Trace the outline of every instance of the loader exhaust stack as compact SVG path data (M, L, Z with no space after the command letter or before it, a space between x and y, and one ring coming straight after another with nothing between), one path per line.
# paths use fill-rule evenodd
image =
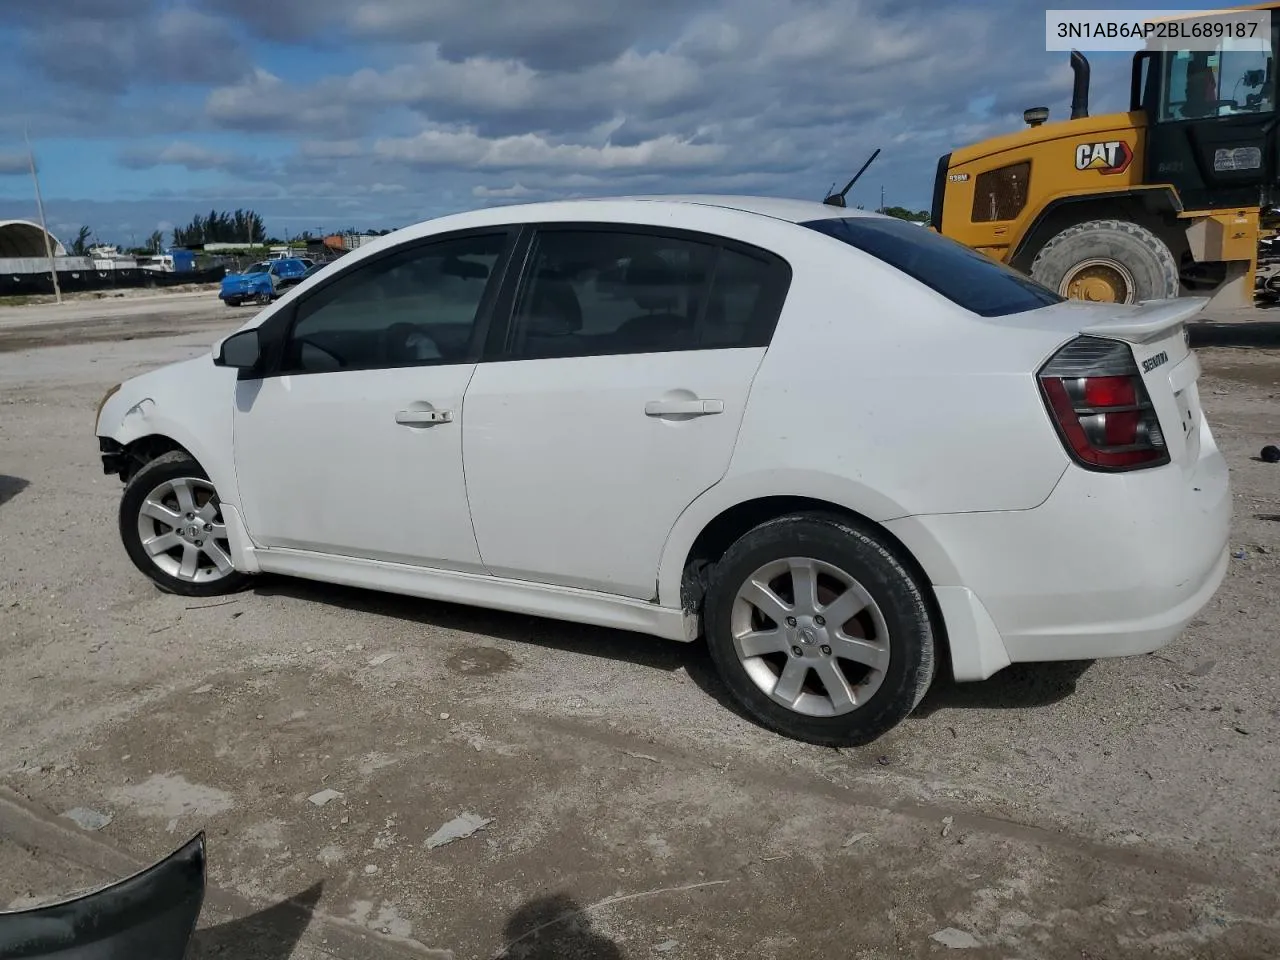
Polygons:
M1070 120L1088 117L1090 74L1090 67L1086 58L1078 50L1072 50L1070 56L1070 62L1074 75Z

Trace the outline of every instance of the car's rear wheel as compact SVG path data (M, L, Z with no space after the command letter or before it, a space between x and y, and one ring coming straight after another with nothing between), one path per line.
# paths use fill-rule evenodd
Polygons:
M240 306L241 300L233 298L228 298L223 302L229 307L236 307Z
M707 642L722 679L737 702L762 725L797 740L828 746L854 746L868 743L898 724L918 705L933 679L935 661L932 622L922 586L883 538L838 516L801 512L769 521L749 531L726 552L711 575L704 607Z
M172 452L149 462L130 479L124 491L119 512L119 529L126 551L137 568L166 592L189 596L214 596L239 590L250 578L232 567L229 542L217 492L204 469L186 453Z

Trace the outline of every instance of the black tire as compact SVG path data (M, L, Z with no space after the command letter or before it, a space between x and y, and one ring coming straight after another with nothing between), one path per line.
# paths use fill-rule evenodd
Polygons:
M224 301L228 307L236 307L240 306L241 301L234 299L229 298Z
M232 593L244 588L251 579L249 575L234 570L216 579L185 579L162 570L144 546L140 526L141 510L149 495L162 485L185 477L209 483L208 475L198 463L184 452L176 451L161 456L144 465L127 483L122 497L118 515L119 531L126 551L135 567L165 592L192 597L209 597Z
M703 607L706 638L713 661L732 697L750 716L769 729L799 741L834 747L857 746L870 743L898 724L914 710L928 690L935 672L934 630L924 587L889 545L873 531L834 515L805 512L780 517L757 526L734 543L712 570ZM778 703L757 684L738 655L732 631L732 616L739 588L758 570L771 562L793 557L807 558L837 567L856 580L878 605L888 634L889 661L878 688L849 712L832 716L810 716Z
M1152 231L1136 223L1122 220L1094 220L1067 227L1046 243L1033 260L1030 272L1033 279L1065 296L1062 284L1074 268L1090 260L1102 260L1117 264L1132 277L1133 287L1125 301L1135 303L1142 300L1172 298L1180 296L1180 281L1178 264L1168 245Z

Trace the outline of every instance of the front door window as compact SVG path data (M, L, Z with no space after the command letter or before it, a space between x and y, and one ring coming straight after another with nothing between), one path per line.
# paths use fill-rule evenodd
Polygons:
M1252 49L1227 40L1216 51L1186 50L1171 51L1166 57L1159 116L1161 122L1263 113L1275 110L1271 55L1266 51Z

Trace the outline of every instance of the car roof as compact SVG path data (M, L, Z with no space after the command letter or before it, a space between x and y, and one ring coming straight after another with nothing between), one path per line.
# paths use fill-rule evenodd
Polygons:
M704 194L659 194L569 199L505 205L487 210L498 209L522 219L533 219L550 211L560 215L571 212L575 207L580 208L584 215L590 215L592 206L637 204L650 205L699 205L749 213L795 223L839 217L881 216L867 211L832 206L816 201L774 197Z
M860 218L891 219L883 214L825 204L817 201L772 197L702 194L672 194L580 198L492 205L442 215L417 222L361 246L355 259L359 260L411 238L425 236L444 231L536 222L542 220L566 222L575 220L627 222L633 216L641 223L663 217L661 210L691 212L696 209L717 210L730 216L761 217L792 224L835 218Z
M854 216L878 216L861 210L837 207L815 201L789 198L702 194L658 195L612 198L616 200L649 203L695 204L747 212L795 223L801 223L814 220Z
M694 211L717 211L721 227L733 231L730 222L736 218L762 218L791 225L836 218L870 218L890 220L886 215L813 201L772 197L702 194L673 194L579 198L482 206L442 215L417 222L364 244L344 257L348 264L357 263L406 241L453 231L549 221L566 222L576 221L652 224L667 221L693 223L700 219Z

